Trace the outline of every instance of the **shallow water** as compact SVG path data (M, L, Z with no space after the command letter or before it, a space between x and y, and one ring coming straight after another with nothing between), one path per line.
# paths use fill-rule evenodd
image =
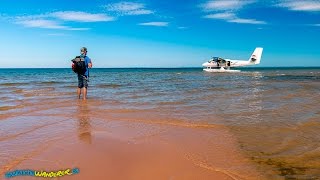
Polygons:
M196 68L178 69L138 69L92 69L90 73L89 92L88 97L89 108L95 117L102 117L109 111L112 118L123 119L129 115L148 123L161 123L194 128L208 128L221 125L227 126L236 137L243 152L255 162L262 173L272 178L320 179L320 137L319 133L320 127L320 68L243 68L241 73L208 73ZM0 76L5 78L0 79L0 148L12 149L12 151L20 151L14 144L29 141L40 141L49 138L46 133L52 124L61 123L61 129L57 128L51 131L51 140L58 137L63 128L72 129L72 123L79 123L72 120L78 113L75 89L77 82L76 75L69 69L0 69ZM40 116L50 117L50 121L40 121L32 117L36 115ZM0 154L1 163L11 161ZM29 137L23 135L30 132L38 132ZM157 119L157 122L149 122L149 119ZM97 127L103 125L98 123ZM115 113L117 110L122 113Z

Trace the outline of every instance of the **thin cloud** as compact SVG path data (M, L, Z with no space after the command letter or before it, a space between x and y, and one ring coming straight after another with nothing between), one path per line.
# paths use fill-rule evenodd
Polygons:
M25 20L17 21L16 24L19 24L25 26L23 27L36 28L53 29L69 30L72 31L80 31L89 30L89 28L74 28L67 26L62 25L58 22L53 20L37 19L33 19L29 20Z
M53 21L50 15L48 14L40 14L36 15L31 15L17 16L8 18L8 20L17 22L22 21L40 20L48 20ZM56 23L58 23L57 21Z
M127 15L142 15L149 14L153 14L153 11L144 9L138 9L140 10L136 10L127 12Z
M287 0L280 2L275 6L279 7L286 8L286 9L294 11L300 11L313 12L320 11L320 1L318 0L303 0L305 1L299 0Z
M63 26L58 23L58 22L51 20L38 19L36 20L24 20L16 22L18 24L20 24L26 27L34 27L38 28L55 29L64 29L68 28L67 26Z
M240 18L237 18L233 19L227 21L229 22L244 24L266 24L266 22L253 19L246 19Z
M109 16L105 14L95 14L78 11L60 11L56 12L43 14L21 16L11 17L10 20L25 27L36 28L53 29L57 29L73 31L83 31L90 30L90 28L84 28L72 27L62 24L66 22L64 21L85 22L98 22L113 21L116 19L113 17Z
M140 3L128 2L118 2L120 3L115 3L104 6L105 7L107 11L115 12L119 15L140 15L153 14L154 12L150 10L145 7L145 4Z
M241 18L237 17L235 13L217 13L215 14L210 14L203 16L203 18L214 19L224 20L231 23L248 24L267 24L266 22L253 19L249 19Z
M55 12L51 14L51 16L57 18L67 21L86 22L100 22L113 21L116 19L113 17L109 16L105 14L95 14L78 11L61 11L59 12Z
M226 20L235 18L237 16L233 13L230 13L227 12L223 13L210 14L203 16L204 18L215 19L219 19Z
M137 25L148 26L154 26L163 27L168 26L169 23L167 22L147 22L145 23L140 23Z
M247 5L248 4L254 3L256 1L252 1L248 0L247 1L241 0L212 0L200 5L201 8L205 11L218 11L233 10L237 10L243 8L243 6Z
M209 13L207 12L211 12L211 13L203 16L203 18L224 20L227 22L231 23L248 24L267 24L266 22L254 19L246 18L241 18L237 16L236 12L241 10L245 5L251 4L256 2L257 1L249 0L246 1L242 0L243 1L237 0L212 0L205 3L200 5L200 6L204 12ZM214 12L216 12L217 13L212 13Z

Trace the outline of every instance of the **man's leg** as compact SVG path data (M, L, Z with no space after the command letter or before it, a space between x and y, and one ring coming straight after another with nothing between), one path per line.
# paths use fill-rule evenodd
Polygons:
M87 87L82 88L83 90L83 100L86 100L87 94Z
M81 90L84 86L83 80L84 82L83 76L78 74L78 86L77 93L79 100L81 95Z
M85 86L81 89L83 89L83 100L86 100L87 96L87 90L88 84L88 80L86 76L83 76L83 86Z
M81 93L81 88L78 87L77 90L77 94L79 99L80 99Z

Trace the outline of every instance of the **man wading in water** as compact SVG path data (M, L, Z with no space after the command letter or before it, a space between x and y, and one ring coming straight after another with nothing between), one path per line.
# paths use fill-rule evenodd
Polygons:
M77 73L78 77L78 84L77 93L79 100L81 95L81 91L82 89L83 99L84 100L86 100L87 94L88 83L89 75L89 68L92 68L92 64L91 60L87 55L87 49L86 47L82 47L80 51L81 53L81 55L76 57L72 62L73 62L72 67L73 71Z

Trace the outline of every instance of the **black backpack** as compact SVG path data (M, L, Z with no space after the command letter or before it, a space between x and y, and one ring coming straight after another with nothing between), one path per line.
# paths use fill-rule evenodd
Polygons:
M86 71L86 68L85 61L84 57L77 56L72 60L71 61L73 62L72 66L72 70L76 73L82 75L84 75Z

